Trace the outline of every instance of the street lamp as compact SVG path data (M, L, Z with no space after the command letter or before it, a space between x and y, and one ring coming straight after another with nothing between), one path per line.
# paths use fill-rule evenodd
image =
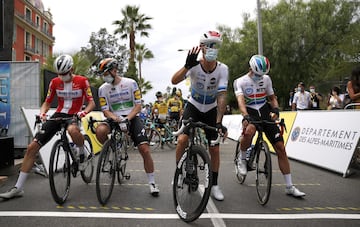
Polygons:
M257 0L257 15L258 21L257 19L258 36L258 54L263 55L263 51L262 34L262 30L261 13L261 5L260 0Z

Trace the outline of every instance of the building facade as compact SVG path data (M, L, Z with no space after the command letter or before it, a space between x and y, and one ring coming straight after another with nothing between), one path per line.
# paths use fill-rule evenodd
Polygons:
M49 10L45 10L41 0L0 0L0 5L1 15L0 24L1 28L0 33L0 61L39 61L41 64L45 62L47 57L52 56L54 41L55 43L55 38L53 35L53 29L54 23L52 20L52 15Z

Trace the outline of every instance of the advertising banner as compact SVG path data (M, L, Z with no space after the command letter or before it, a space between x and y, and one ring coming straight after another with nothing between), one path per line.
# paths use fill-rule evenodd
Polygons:
M348 169L352 157L358 142L360 134L360 122L359 120L360 112L356 111L346 111L339 110L335 111L300 111L298 112L288 140L286 146L288 156L292 158L326 168L345 175Z
M4 62L0 62L0 136L6 136L10 125L11 114L10 95L10 63Z

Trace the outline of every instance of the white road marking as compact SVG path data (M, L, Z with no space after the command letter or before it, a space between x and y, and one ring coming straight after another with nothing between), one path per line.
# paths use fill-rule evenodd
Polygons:
M57 212L35 211L0 211L0 217L18 217L22 216L35 217L73 217L106 218L116 218L139 219L179 219L178 214L166 214L154 213L150 214L142 213L123 213L85 212ZM321 213L287 214L247 214L225 213L204 213L199 217L203 219L209 218L234 219L262 219L275 220L308 219L343 219L341 220L349 219L360 220L360 214Z

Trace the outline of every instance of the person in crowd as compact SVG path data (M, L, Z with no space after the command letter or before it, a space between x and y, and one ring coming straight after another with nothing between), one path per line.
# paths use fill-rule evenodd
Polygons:
M142 95L136 81L130 78L118 75L118 63L116 59L110 58L106 58L101 60L98 66L98 72L105 82L100 87L98 92L100 101L101 110L106 118L111 118L117 122L129 122L129 132L134 143L137 147L143 159L144 167L148 180L151 195L155 197L159 195L159 187L155 184L154 163L151 154L150 148L142 120L137 116L141 109L141 101ZM108 134L110 133L110 126L106 123L101 123L96 129L96 136L100 143L104 144L108 138Z
M329 110L342 109L343 107L342 103L343 101L341 97L340 90L341 89L337 86L334 86L331 90L328 98L327 105L327 109Z
M352 70L351 78L348 82L347 84L347 88L348 94L350 98L352 103L359 103L359 104L355 106L356 109L360 109L360 67L359 65Z
M168 106L165 100L161 91L157 91L155 95L157 100L154 103L152 109L152 119L154 119L156 123L163 124L164 124L167 122L168 110Z
M16 184L9 191L0 194L0 198L9 199L23 196L24 192L23 188L29 173L33 166L40 148L50 141L53 136L61 129L61 123L57 121L47 121L47 114L56 95L58 104L54 114L49 118L59 118L57 117L67 118L76 115L81 119L95 108L95 104L88 79L85 77L73 74L73 58L69 55L65 54L57 57L54 62L54 69L58 76L50 81L47 95L40 108L40 118L43 123L41 131L36 134L32 142L27 147L26 151ZM84 152L84 139L76 120L69 122L67 130L73 141L79 149L80 155ZM85 99L87 102L86 108L82 110Z
M299 82L298 84L297 91L294 95L293 101L292 104L292 109L293 111L298 110L306 110L310 108L311 104L310 93L307 91L305 91L305 85L303 82Z
M232 113L232 109L230 105L226 105L226 108L225 115L231 115Z
M202 34L200 38L200 46L194 47L189 51L186 60L185 65L182 67L173 75L171 80L174 85L179 83L189 77L191 81L191 94L183 113L183 119L189 119L190 117L196 121L201 121L211 126L216 127L224 134L226 130L222 125L222 119L225 112L226 104L226 95L229 75L227 66L217 60L217 56L219 48L222 42L221 34L215 31L209 31ZM211 192L212 197L219 201L224 200L224 196L218 184L218 178L220 162L219 147L219 143L209 147L211 159L211 164L213 175L213 184ZM176 163L181 158L188 141L188 131L183 134L179 135L176 150ZM205 131L208 141L215 140L218 136L216 132L209 130ZM204 57L198 61L198 54L202 51Z
M315 87L314 85L311 85L309 90L310 92L311 108L309 109L315 110L319 110L320 108L320 103L323 99L322 95L320 93L316 92Z
M251 145L254 136L256 132L256 126L250 121L263 120L272 121L278 119L280 115L278 102L273 90L272 81L269 75L267 75L270 69L270 61L265 56L259 55L253 55L249 62L250 68L248 73L235 80L233 85L236 98L237 98L239 109L243 116L242 125L243 129L242 138L240 144L240 158L238 161L238 167L236 171L242 175L247 175L247 170L246 151ZM275 124L264 124L263 126L265 134L273 146L277 155L279 167L284 177L286 185L285 192L289 195L296 197L302 197L306 195L302 192L293 185L289 161L286 152L283 136L281 135L279 127Z
M181 114L183 106L183 104L181 98L181 94L180 90L176 90L175 95L167 100L167 105L169 109L169 116L170 120L176 120L177 123L180 119Z

